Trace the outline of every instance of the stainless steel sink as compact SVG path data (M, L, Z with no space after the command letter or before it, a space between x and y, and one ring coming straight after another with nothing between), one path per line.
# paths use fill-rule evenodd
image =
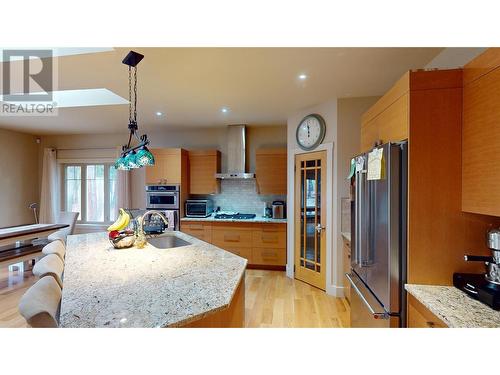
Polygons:
M184 240L173 235L165 235L160 237L148 238L147 241L148 243L155 247L159 249L165 249L186 246L190 245L192 244Z

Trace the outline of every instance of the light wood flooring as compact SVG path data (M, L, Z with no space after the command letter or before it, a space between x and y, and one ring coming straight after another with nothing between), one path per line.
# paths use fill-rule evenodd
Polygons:
M324 292L300 281L287 278L284 272L278 271L254 270L247 270L246 277L245 315L246 327L349 327L349 307L345 299L330 297ZM24 292L38 279L32 275L30 270L23 270L23 262L9 269L6 265L0 265L0 328L11 327L27 327L26 322L19 314L17 308L20 299Z

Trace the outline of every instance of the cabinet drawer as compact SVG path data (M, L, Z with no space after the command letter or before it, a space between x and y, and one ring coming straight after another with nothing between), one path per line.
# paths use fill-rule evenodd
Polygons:
M447 328L446 324L442 322L442 321L411 295L408 293L408 328Z
M248 260L248 263L252 263L252 253L251 248L242 247L234 246L230 246L223 249L225 250L239 256Z
M252 245L252 234L251 230L248 230L236 228L212 228L212 238L213 244L224 249L228 248L237 247L246 247L250 248Z
M212 242L212 231L211 224L194 222L181 222L181 231L187 234L204 241L210 243Z
M286 265L286 249L284 248L280 249L280 248L269 247L255 248L255 246L252 250L252 264L259 265L277 265L282 266Z
M259 229L252 232L252 241L253 247L270 247L283 249L286 248L286 231L266 230Z

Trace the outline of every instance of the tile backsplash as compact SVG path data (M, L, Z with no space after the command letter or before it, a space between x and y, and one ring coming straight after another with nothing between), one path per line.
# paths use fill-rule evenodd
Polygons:
M211 199L214 204L214 211L218 206L224 211L234 211L242 213L253 213L259 216L262 216L264 211L264 206L267 201L270 205L274 200L282 200L286 202L286 195L261 195L257 194L256 179L249 179L245 180L221 180L221 193L212 195L192 195L193 200L197 198L204 199Z

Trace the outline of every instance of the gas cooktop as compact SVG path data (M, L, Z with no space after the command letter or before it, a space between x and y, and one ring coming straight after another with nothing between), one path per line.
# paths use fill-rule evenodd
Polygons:
M214 219L229 219L246 220L250 220L255 218L256 216L255 214L251 214L233 213L218 213L220 214L215 214Z

